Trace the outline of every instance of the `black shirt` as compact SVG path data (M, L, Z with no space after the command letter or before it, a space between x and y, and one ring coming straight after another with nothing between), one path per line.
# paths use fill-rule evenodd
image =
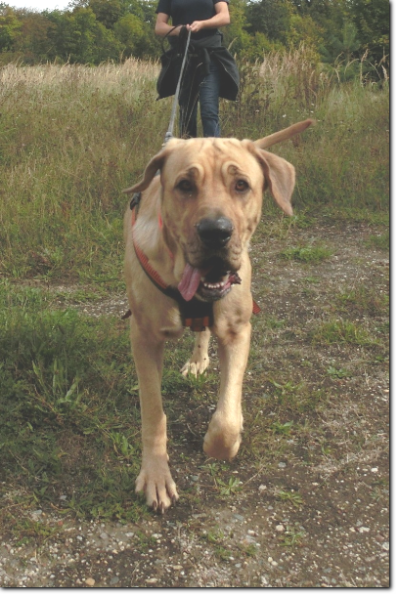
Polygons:
M184 25L190 24L196 20L207 20L213 17L216 13L214 5L221 1L223 1L229 4L229 0L159 0L158 6L156 12L169 15L172 19L173 26ZM204 29L200 31L192 34L192 40L216 35L220 36L220 44L222 35L217 29Z

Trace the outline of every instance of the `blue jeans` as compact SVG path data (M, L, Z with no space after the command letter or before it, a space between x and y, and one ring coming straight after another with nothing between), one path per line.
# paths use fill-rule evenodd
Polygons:
M219 112L219 100L220 80L218 66L214 61L210 61L210 73L204 78L199 87L199 95L200 111L204 137L220 137ZM197 137L197 108L198 102L194 105L188 125L184 124L184 108L188 99L186 89L181 93L180 102L180 133L181 137Z

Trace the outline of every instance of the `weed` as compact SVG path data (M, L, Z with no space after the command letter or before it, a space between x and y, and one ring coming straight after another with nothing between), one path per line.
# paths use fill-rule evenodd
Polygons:
M115 453L127 461L131 461L137 454L137 450L136 446L132 445L124 434L117 432L109 432L109 438L112 442Z
M224 539L224 535L223 531L219 528L218 528L214 530L208 530L203 536L204 539L208 542L212 544L221 544Z
M223 561L228 561L231 559L232 553L224 544L225 540L225 536L223 531L219 528L209 530L202 535L202 539L206 541L213 546L214 554Z
M278 499L282 500L283 501L287 501L293 505L297 508L301 508L301 507L303 503L302 497L297 493L293 491L290 492L286 491L279 491L278 495Z
M36 521L24 516L22 519L14 519L13 528L17 546L24 544L33 542L36 548L41 548L51 538L55 536L59 533L59 527L51 526L43 521Z
M222 462L211 462L200 466L200 469L202 469L210 474L213 478L218 474L222 472L228 471L231 467L227 464Z
M376 344L377 342L369 335L368 331L358 324L354 322L338 319L340 320L329 321L321 324L312 332L310 334L313 344L350 344L360 346L368 347Z
M338 305L341 305L342 309L352 311L354 308L358 313L363 314L367 313L373 316L388 315L389 303L389 294L386 292L375 291L374 289L364 285L356 285L346 291L336 295L336 301Z
M302 383L296 384L295 385L292 381L288 381L285 383L279 383L273 379L269 379L269 381L276 389L279 395L283 397L287 394L290 394L296 391L302 387Z
M390 249L390 236L388 231L375 235L370 235L364 242L365 246L371 248L375 248L387 251Z
M270 429L276 434L286 435L290 435L293 425L293 421L288 421L290 422L283 423L275 422L271 424Z
M316 246L310 245L308 246L287 248L280 252L280 257L289 260L295 260L300 262L309 263L318 263L330 257L333 253L329 248L322 246Z
M326 371L329 376L333 378L341 379L350 377L352 376L350 372L346 369L345 368L339 369L334 368L336 367L330 366L329 366Z
M257 544L243 544L242 546L241 544L241 549L248 557L252 557L256 556L258 552L258 547L255 545Z
M305 532L303 528L297 524L293 526L287 526L284 536L281 537L282 545L286 547L301 546L303 542L303 539L305 535Z
M216 478L215 480L217 488L220 494L224 496L228 496L233 495L240 491L242 487L242 484L237 477L230 477L227 482L226 482L221 479Z

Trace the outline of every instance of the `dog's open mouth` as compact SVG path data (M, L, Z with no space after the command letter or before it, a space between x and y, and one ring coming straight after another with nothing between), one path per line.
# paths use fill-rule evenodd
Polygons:
M241 279L237 272L232 272L220 263L206 268L194 268L188 262L184 269L183 275L178 287L181 294L186 301L191 300L196 295L206 301L216 301L224 297L230 291L233 284L241 284Z

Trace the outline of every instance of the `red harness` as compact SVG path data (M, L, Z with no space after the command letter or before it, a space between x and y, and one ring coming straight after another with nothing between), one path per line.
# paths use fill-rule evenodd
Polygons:
M135 241L133 236L133 242L135 253L142 268L154 285L163 293L174 300L178 303L183 326L192 328L191 330L197 332L204 331L206 327L211 327L214 322L212 303L200 301L194 297L188 302L183 298L178 289L166 284L157 271L151 265L148 258ZM130 206L132 213L132 230L134 227L137 219L140 201L141 197L141 193L135 193L131 201ZM253 314L258 314L261 309L253 299ZM125 319L132 315L130 310L121 318ZM159 227L162 228L163 222L159 213ZM169 250L170 257L173 261L174 257Z

